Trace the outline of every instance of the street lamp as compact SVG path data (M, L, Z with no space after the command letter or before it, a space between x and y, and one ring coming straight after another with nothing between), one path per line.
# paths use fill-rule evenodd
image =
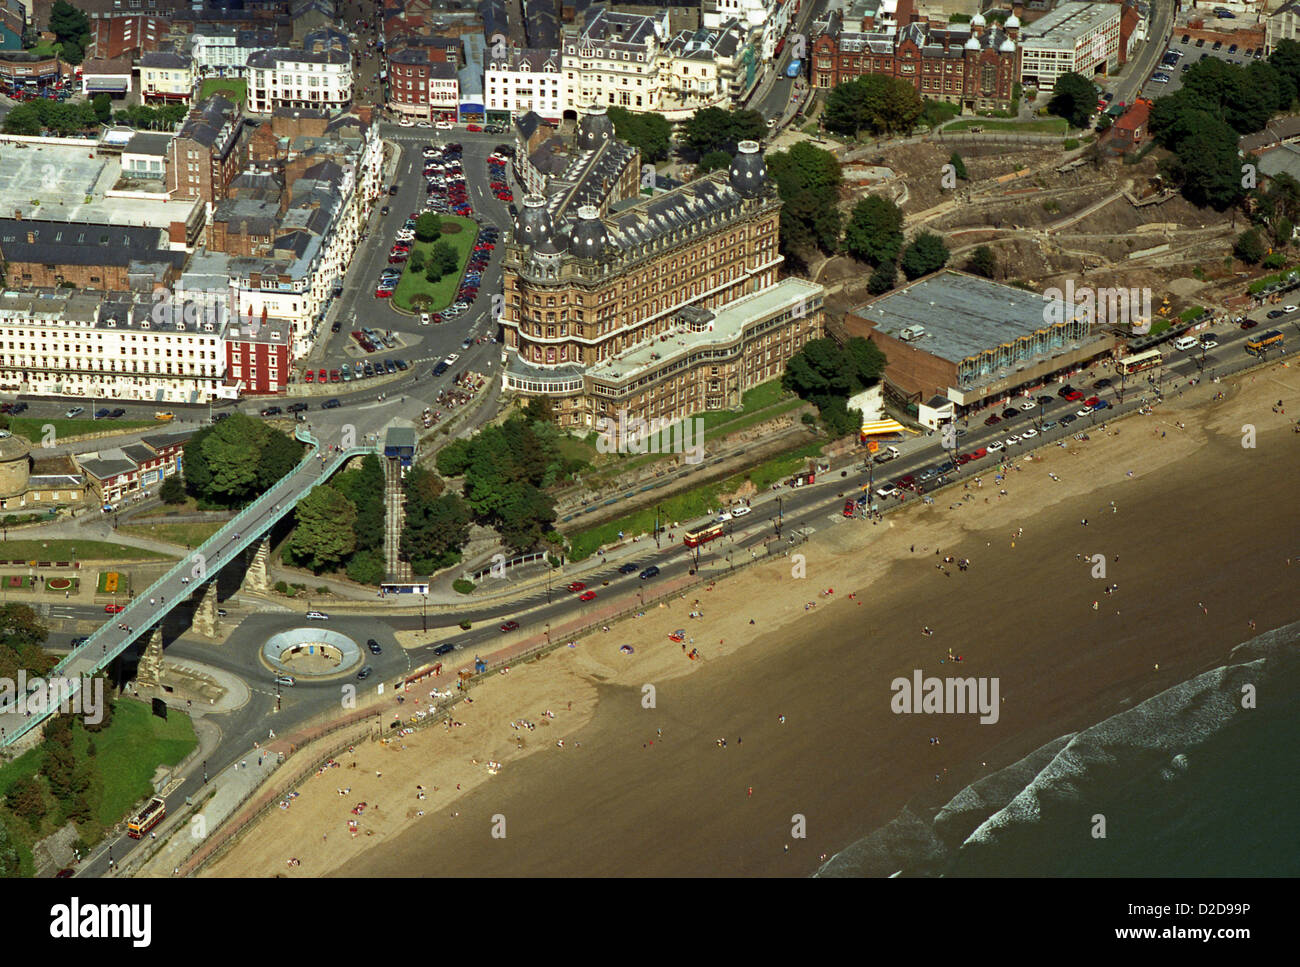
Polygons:
M427 633L427 592L422 594L422 628L424 633Z

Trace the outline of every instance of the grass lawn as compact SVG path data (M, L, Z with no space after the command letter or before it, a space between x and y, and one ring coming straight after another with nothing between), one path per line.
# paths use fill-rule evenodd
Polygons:
M91 734L81 727L74 727L72 749L75 762L89 766L91 775L86 800L91 806L90 819L77 825L81 838L90 845L101 839L105 831L126 817L135 804L153 792L151 780L158 765L176 765L198 743L189 717L173 708L165 720L153 716L147 703L119 700L115 704L112 721L106 730ZM35 872L31 849L33 843L64 823L61 806L46 792L47 811L38 830L4 806L5 798L19 779L39 777L46 752L39 746L0 768L0 816L19 858L21 875L31 877ZM89 752L92 739L96 748L93 755Z
M459 233L441 235L439 240L445 241L455 249L458 257L458 268L435 283L428 283L422 270L417 273L405 268L392 298L398 307L407 311L424 311L411 304L411 298L424 294L432 299L427 311L439 311L453 302L471 250L477 237L478 226L474 220L457 216L439 215L441 221L454 223L463 227ZM426 262L435 242L426 243L417 241L413 245L412 254L420 252Z
M9 540L3 543L3 555L6 560L70 561L74 559L72 551L76 550L75 561L99 560L106 561L133 560L156 560L161 558L157 552L113 543L89 540Z
M1151 335L1157 335L1167 330L1171 327L1171 322L1166 319L1160 319L1152 322Z
M162 425L160 421L142 420L43 419L19 416L10 419L10 429L16 435L24 437L33 442L43 442L46 426L52 426L54 431L54 441L84 434L114 431L121 432Z
M166 720L154 717L148 704L133 701L117 701L109 729L95 735L97 754L92 760L96 769L95 783L100 792L96 817L102 826L110 827L124 817L137 801L152 793L151 780L157 765L174 765L180 762L197 743L191 719L183 712L170 708Z
M198 547L227 522L155 523L126 525L119 528L120 533L162 541L182 546Z
M1183 322L1189 322L1205 312L1204 308L1199 306L1193 306L1185 310L1180 314L1179 319Z
M210 78L203 81L200 91L200 100L205 99L214 93L221 93L232 101L242 105L246 99L247 82L243 79L233 78Z
M203 512L194 497L187 496L183 502L178 504L167 504L149 509L133 516L133 520L138 522L148 520L164 521L168 517L180 515L188 515Z
M974 118L954 122L945 126L944 131L958 131L980 126L987 131L1002 131L1026 133L1043 133L1064 135L1068 131L1067 122L1062 118L1047 119L1024 122L1007 119L995 119Z
M129 574L125 572L113 571L100 571L97 581L96 592L102 594L128 593L130 587ZM116 584L110 587L110 579L116 577Z
M819 442L805 445L788 453L775 457L722 481L704 485L658 501L661 527L668 523L690 524L719 506L717 495L735 490L748 478L760 490L806 466L808 458L819 454L823 444ZM569 536L571 560L578 561L590 556L597 548L616 541L621 530L626 535L653 532L657 507L649 506L630 515L607 522Z

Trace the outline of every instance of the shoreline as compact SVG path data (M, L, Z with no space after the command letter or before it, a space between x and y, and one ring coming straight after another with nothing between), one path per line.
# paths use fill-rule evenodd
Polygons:
M1222 589L1205 566L1195 569L1201 596L1213 598L1214 616L1176 614L1158 576L1186 569L1193 555L1181 546L1156 548L1145 531L1159 522L1180 539L1204 522L1199 477L1242 458L1237 433L1248 416L1259 426L1259 452L1233 478L1278 487L1293 446L1289 420L1263 408L1300 390L1300 376L1283 364L1242 378L1223 402L1182 400L1093 432L1090 442L1020 456L1004 481L944 489L933 505L914 504L877 527L858 520L824 527L803 547L808 578L789 577L790 558L758 564L690 600L656 609L496 677L455 709L460 728L433 727L408 738L409 757L370 747L357 750L360 798L410 799L400 816L385 812L350 840L335 789L318 796L310 781L292 807L255 825L206 875L408 875L445 862L490 875L805 874L909 805L946 801L956 789L1052 740L1226 660L1229 646L1251 635L1222 619L1233 576L1250 562L1237 561ZM891 715L887 683L918 670L942 676L948 647L964 654L962 675L998 675L1004 707L996 725ZM1115 548L1116 597L1103 596L1081 562L1099 540ZM1270 592L1250 617L1262 630L1294 619L1289 599ZM690 663L664 634L678 626L693 632L704 659ZM972 559L970 572L940 574L934 551ZM1160 499L1172 491L1192 502L1182 529ZM586 834L571 821L574 808L602 809L602 820ZM1256 543L1286 536L1275 520L1250 525ZM507 817L509 848L487 834L492 816ZM790 840L790 815L807 816L808 840ZM655 848L642 827L672 838L674 849ZM1158 436L1192 411L1203 415L1162 440ZM708 821L682 809L683 801L710 808ZM641 708L646 684L656 688L656 709ZM523 717L537 726L521 734L507 725ZM615 803L636 825L603 814ZM488 776L487 760L502 762L500 775ZM762 838L790 848L757 849ZM302 865L286 869L286 848ZM1145 624L1161 628L1155 643ZM942 732L937 749L926 737Z

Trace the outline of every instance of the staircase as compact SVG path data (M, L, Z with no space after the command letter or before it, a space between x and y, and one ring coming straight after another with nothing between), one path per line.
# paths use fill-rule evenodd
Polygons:
M386 459L384 463L385 469L385 533L384 550L387 573L391 581L400 582L410 581L412 574L410 564L400 558L400 537L404 521L404 492L400 462L396 459Z

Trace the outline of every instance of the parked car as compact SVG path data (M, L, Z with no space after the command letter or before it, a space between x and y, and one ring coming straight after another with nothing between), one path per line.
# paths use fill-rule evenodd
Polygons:
M85 412L85 408L80 406L73 406L65 412L65 418L72 419Z
M629 574L634 572L638 569L639 565L632 563L626 563L618 568L619 573L624 574Z
M309 610L304 617L309 620L328 620L329 616L325 613L314 610Z
M640 580L647 580L659 575L660 573L660 567L652 565L640 572Z

